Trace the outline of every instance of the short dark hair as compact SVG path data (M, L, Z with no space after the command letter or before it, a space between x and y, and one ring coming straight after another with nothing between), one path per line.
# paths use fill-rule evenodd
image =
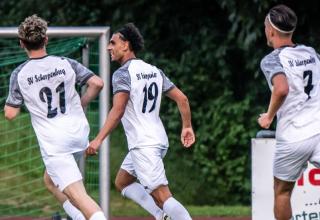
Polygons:
M18 36L19 38L23 43L28 50L36 50L41 48L44 46L45 42L47 27L48 27L47 23L48 22L43 19L34 14L34 15L28 17L19 25L18 32Z
M297 23L298 18L297 17L295 13L292 9L285 5L281 4L282 5L273 6L275 7L271 8L268 14L269 18L273 25L274 25L279 29L284 32L292 32L295 30Z
M120 36L122 40L127 41L130 43L130 49L136 53L140 51L144 48L144 41L143 37L140 32L138 28L132 23L127 23L121 28L117 31L114 33L120 33Z

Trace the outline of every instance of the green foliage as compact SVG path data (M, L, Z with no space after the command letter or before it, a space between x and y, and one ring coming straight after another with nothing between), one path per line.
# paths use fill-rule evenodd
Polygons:
M309 44L316 48L320 47L318 39L320 28L318 24L318 10L320 3L316 1L305 2L299 1L261 0L218 0L214 1L204 0L200 1L194 0L178 1L160 0L155 1L139 0L135 1L115 0L92 1L74 0L58 1L22 0L18 1L4 0L0 2L1 25L18 25L25 16L35 13L49 20L51 25L111 25L113 31L124 23L134 21L145 37L146 50L138 56L156 65L163 70L169 77L189 98L193 114L193 125L197 135L197 141L193 149L182 149L179 138L181 126L179 113L174 103L164 99L162 109L162 118L167 129L171 146L166 159L166 167L171 189L176 197L189 204L250 204L250 138L254 137L259 128L256 122L257 116L266 109L270 94L264 78L259 69L260 60L269 50L265 42L263 21L269 8L280 3L288 4L298 13L299 22L294 39L299 43ZM113 69L119 67L114 64Z

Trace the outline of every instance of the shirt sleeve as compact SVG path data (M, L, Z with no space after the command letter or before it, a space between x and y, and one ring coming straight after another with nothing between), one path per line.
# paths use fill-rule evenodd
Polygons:
M113 74L112 79L113 94L115 94L119 92L130 92L131 88L131 79L128 70L123 68L122 69L120 68Z
M94 73L82 64L75 60L68 58L66 58L70 64L72 68L75 72L76 76L76 83L81 86L82 86L87 82L90 77L94 76Z
M280 74L285 74L285 72L283 68L283 66L280 61L279 54L280 53L275 53L273 52L262 59L260 66L261 66L261 70L262 70L267 80L270 87L272 86L272 80L275 75Z
M165 93L174 88L175 86L173 82L171 81L170 80L164 73L163 71L159 69L159 70L161 74L163 79L163 83L162 92Z
M8 96L6 100L6 105L13 107L18 108L22 106L24 101L21 92L18 82L18 74L19 70L14 70L16 71L13 71L10 77L9 91Z

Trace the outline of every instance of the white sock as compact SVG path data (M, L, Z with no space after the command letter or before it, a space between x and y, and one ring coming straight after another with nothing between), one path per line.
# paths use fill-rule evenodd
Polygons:
M74 220L85 220L85 218L81 212L74 206L73 206L69 200L67 200L63 203L63 207L68 216L69 216Z
M153 216L157 219L161 219L163 214L163 211L157 206L152 197L145 189L141 184L135 182L129 185L123 189L121 193L123 196L128 198L134 201L147 211Z
M97 211L99 212L96 212L91 216L89 220L106 220L106 218L103 212L101 211Z
M188 212L182 204L172 197L171 197L165 201L163 207L163 211L170 216L172 220L192 220Z

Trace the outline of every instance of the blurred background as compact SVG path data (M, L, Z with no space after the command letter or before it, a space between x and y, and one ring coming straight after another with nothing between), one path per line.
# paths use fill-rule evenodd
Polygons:
M88 1L80 0L0 0L0 26L18 26L24 18L35 13L49 21L49 26L110 26L113 32L127 22L134 22L145 38L145 49L137 56L157 66L188 96L192 111L192 120L197 139L192 149L184 150L180 143L181 124L178 109L175 104L165 97L162 102L161 116L170 140L170 148L165 160L166 169L171 189L177 199L190 206L212 206L221 205L250 207L251 195L250 141L259 130L256 120L259 114L266 111L270 93L260 67L260 60L272 49L267 47L264 32L264 18L269 9L277 4L284 3L294 10L298 17L298 24L293 42L312 46L316 49L320 49L319 1L240 0L92 0ZM117 171L127 151L126 140L120 125L111 136L111 181L113 182ZM111 198L115 201L123 200L115 191L114 185L111 183ZM111 72L118 68L118 64L112 63Z

